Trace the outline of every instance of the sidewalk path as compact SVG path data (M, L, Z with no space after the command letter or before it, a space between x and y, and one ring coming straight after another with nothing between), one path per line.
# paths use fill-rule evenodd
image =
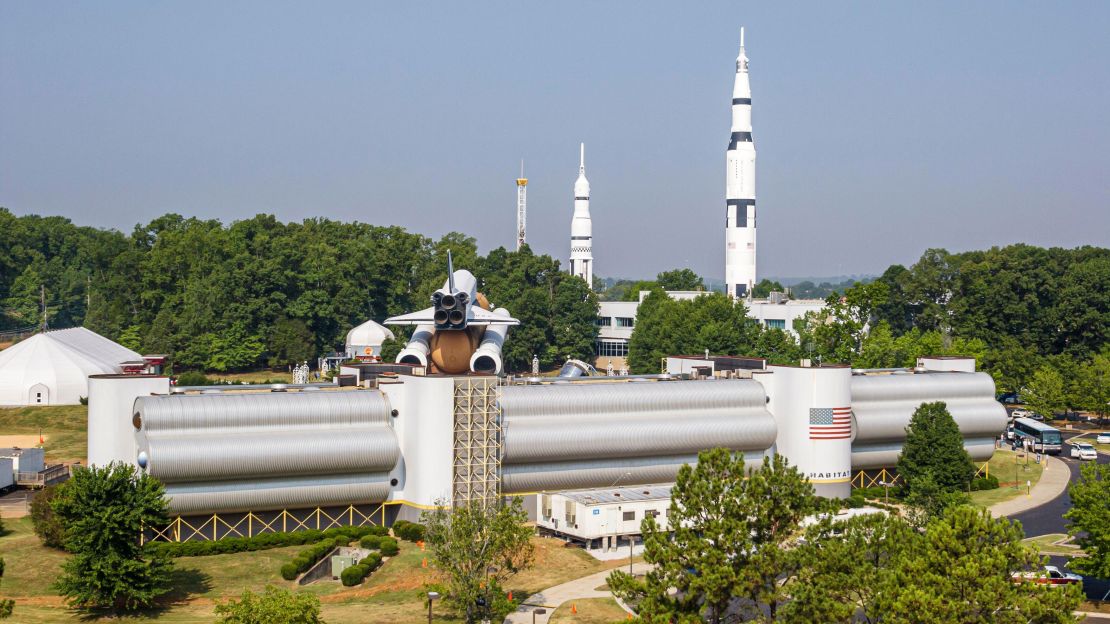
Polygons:
M1071 472L1067 465L1061 460L1051 456L1045 456L1047 461L1039 481L1032 488L1031 495L1020 495L1010 500L993 505L989 509L993 517L1011 516L1037 507L1053 500L1065 492L1070 482Z
M545 614L535 616L535 623L546 624L556 608L569 601L590 598L607 598L613 596L609 590L599 591L594 588L604 585L612 570L606 570L543 590L529 597L526 603L520 606L517 611L506 617L505 624L532 624L534 609L538 607L546 609ZM633 574L644 574L652 567L645 563L636 563L633 567Z

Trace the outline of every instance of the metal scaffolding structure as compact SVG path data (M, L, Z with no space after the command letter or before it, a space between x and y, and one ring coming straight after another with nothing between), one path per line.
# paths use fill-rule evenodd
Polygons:
M522 159L521 164L521 175L516 181L518 189L517 216L517 241L516 250L519 251L526 242L526 196L528 179L524 177L524 165Z
M496 501L500 493L501 445L501 415L497 398L498 377L461 377L455 379L454 394L454 427L453 444L454 450L452 500L454 505L462 505L474 502L488 504Z

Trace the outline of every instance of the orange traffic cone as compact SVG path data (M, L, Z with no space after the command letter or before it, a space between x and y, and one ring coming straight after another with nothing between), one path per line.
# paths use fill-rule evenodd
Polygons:
M512 591L510 590L508 593L507 599L511 602L513 599Z
M428 567L427 560L425 557L422 561L422 566L423 568L427 568Z
M576 605L575 603L572 603L571 612L573 614L577 614L577 610Z

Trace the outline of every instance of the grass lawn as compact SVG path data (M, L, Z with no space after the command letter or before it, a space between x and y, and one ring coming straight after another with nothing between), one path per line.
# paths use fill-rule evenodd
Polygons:
M573 622L580 624L606 624L627 621L628 615L612 598L591 598L565 603L556 610L549 621L553 624L560 624ZM572 604L576 606L577 613L571 613Z
M1082 555L1083 551L1076 545L1069 543L1057 543L1070 539L1070 535L1058 533L1056 534L1048 534L1023 540L1023 543L1031 545L1037 548L1041 553L1052 553L1061 554L1072 556Z
M986 507L1027 494L1026 481L1031 481L1034 486L1038 482L1043 471L1043 464L1037 464L1034 460L1035 456L1029 458L1029 462L1018 453L1004 449L997 449L989 462L989 474L997 478L1000 483L1000 488L993 490L983 490L970 493L974 505ZM1013 484L1021 484L1016 489Z
M292 374L285 371L267 371L262 371L239 373L206 373L206 376L215 380L225 380L237 383L243 382L250 383L257 383L266 381L288 383L292 383Z
M255 552L175 559L174 587L164 609L123 619L137 624L156 621L170 624L212 622L215 603L241 594L244 590L261 591L267 584L310 592L321 598L323 617L331 624L350 622L388 622L392 624L422 624L428 613L423 601L425 583L438 581L436 570L422 567L427 554L414 544L401 541L401 553L388 561L359 586L346 588L336 582L319 582L304 588L282 579L278 573L280 566L291 559L304 546L293 546ZM7 533L0 537L0 553L6 561L5 575L0 586L0 596L13 598L17 601L14 621L39 624L86 621L81 613L68 609L51 587L66 556L63 552L43 547L33 533L29 518L6 521ZM577 548L566 548L561 540L535 537L536 566L510 579L506 585L519 596L613 567L623 562L599 562ZM457 622L438 603L434 609L436 622Z
M77 405L75 406L55 406L0 408L0 435L15 434L26 434L37 435L41 431L46 437L45 449L47 463L85 461L87 453L87 406Z

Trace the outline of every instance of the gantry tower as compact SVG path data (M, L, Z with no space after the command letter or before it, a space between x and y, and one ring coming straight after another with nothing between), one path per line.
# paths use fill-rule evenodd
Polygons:
M516 181L518 191L517 196L517 243L516 248L518 252L522 248L526 241L526 204L527 184L528 180L524 176L524 164L522 159L520 176Z

